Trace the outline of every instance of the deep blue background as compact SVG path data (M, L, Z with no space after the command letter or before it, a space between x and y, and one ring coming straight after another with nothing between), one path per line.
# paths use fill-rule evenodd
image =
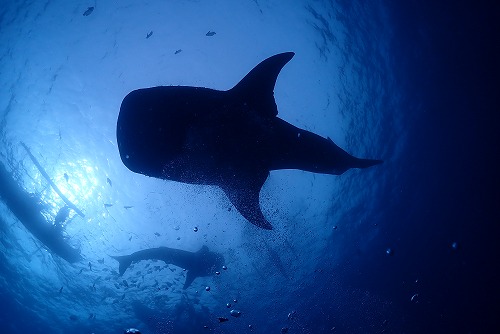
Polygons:
M418 108L422 110L407 128L411 131L408 155L402 168L404 174L400 201L392 209L392 213L385 217L391 225L391 232L386 236L388 244L393 243L395 251L393 258L383 266L380 261L367 260L366 265L352 277L361 285L371 283L396 299L411 289L412 282L408 281L408 273L418 279L419 303L408 307L401 316L407 317L406 332L430 332L483 333L498 328L498 307L495 301L499 297L498 254L498 226L500 222L499 161L499 63L499 8L492 3L444 1L438 2L409 1L404 2L392 1L391 6L395 21L393 51L400 82L407 96L401 112ZM455 240L460 247L455 251L450 247ZM388 291L383 287L394 286L394 290Z

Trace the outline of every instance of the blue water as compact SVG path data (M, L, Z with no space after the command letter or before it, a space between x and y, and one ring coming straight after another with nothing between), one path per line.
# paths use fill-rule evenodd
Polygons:
M0 322L4 333L121 333L132 326L144 333L479 333L495 332L499 281L497 247L500 196L494 161L499 158L497 125L498 87L498 42L492 25L499 13L477 5L458 3L335 1L58 1L8 1L0 10L0 161L23 189L44 206L41 210L49 225L64 202L43 177L20 143L24 142L62 193L86 215L82 217L72 211L64 230L68 244L81 250L82 260L71 264L53 253L25 228L4 202L0 201ZM317 175L300 171L272 171L259 197L264 213L276 229L263 231L245 221L218 188L163 181L133 173L122 164L116 142L116 122L122 98L133 89L162 85L186 85L228 90L261 60L286 50L297 53L279 75L274 94L281 119L331 139L355 156L384 159L384 164L365 170L351 170L341 176ZM197 278L187 290L182 290L185 273L175 266L142 261L119 277L117 262L110 257L161 246L196 251L204 245L225 256L227 268L218 275ZM237 318L229 316L233 307L243 314ZM229 321L220 324L217 317L227 317Z

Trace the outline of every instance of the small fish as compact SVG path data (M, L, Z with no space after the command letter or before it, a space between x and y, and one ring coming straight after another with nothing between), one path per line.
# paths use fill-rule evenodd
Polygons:
M103 264L104 264L104 258L103 259L99 259L98 262L98 263Z
M79 274L81 274L83 272L84 268L81 268L81 271L80 269Z
M122 282L124 286L128 288L129 286L127 281L126 280L122 280L124 281Z
M224 317L218 317L219 323L227 322L229 319Z
M64 173L64 177L67 183L69 181L69 177L67 173Z
M62 293L63 289L63 286L62 286L59 291L59 293Z
M179 49L175 51L174 54L180 54L178 53L182 52L182 49Z
M78 319L78 317L77 316L72 314L72 315L69 316L69 319L73 321L77 321Z
M123 300L125 298L125 294L124 293L121 299Z
M160 237L160 234L157 232L153 233L158 237Z
M217 33L213 31L212 31L208 31L206 34L206 36L213 36Z
M124 206L125 209L129 209L134 207L133 206Z
M128 240L131 241L132 240L132 236L130 236Z
M110 184L108 185L112 187L112 181L108 178L107 179L107 183Z
M89 317L87 318L90 319L95 319L95 314L94 313L90 313Z
M105 203L104 206L106 208L114 206L112 205L114 204Z
M92 271L92 265L90 261L88 264L90 271Z
M94 8L95 7L88 7L87 9L83 14L83 16L88 16L93 12Z
M153 32L154 31L150 31L148 34L147 32L146 39L148 39L152 36Z

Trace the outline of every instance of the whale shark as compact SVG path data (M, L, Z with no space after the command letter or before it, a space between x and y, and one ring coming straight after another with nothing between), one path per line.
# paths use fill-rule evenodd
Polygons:
M343 150L331 140L297 127L277 117L278 111L274 96L274 86L281 70L294 56L294 52L286 52L269 57L256 66L233 88L223 91L200 87L180 86L160 86L134 90L123 99L117 121L117 144L122 162L131 171L152 177L191 184L214 185L222 189L236 209L251 223L261 228L271 230L272 226L262 213L259 201L260 191L271 170L295 169L316 173L339 175L352 168L365 168L379 164L381 160L357 158Z
M172 264L186 270L187 271L185 283L183 289L189 287L196 277L208 276L221 269L224 264L224 258L221 254L209 251L208 246L204 246L196 252L191 252L183 250L165 247L153 248L141 250L125 256L110 256L119 262L119 272L122 276L129 266L134 262L145 260L159 260L163 261L167 264Z

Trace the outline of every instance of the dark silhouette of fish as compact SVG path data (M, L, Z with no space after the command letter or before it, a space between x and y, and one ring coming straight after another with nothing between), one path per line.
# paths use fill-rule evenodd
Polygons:
M126 256L110 256L119 262L119 272L122 276L132 262L137 262L143 260L161 260L168 264L172 264L187 270L186 280L183 289L187 289L196 277L207 276L213 274L222 267L224 263L224 259L222 255L214 252L210 252L206 245L196 252L192 252L165 247L154 248L141 250Z
M207 34L205 35L210 37L215 35L217 33L213 31L209 31L206 33Z
M88 7L87 9L83 14L83 16L88 16L93 12L94 8L95 7Z
M264 229L272 229L272 225L267 221L261 211L259 203L259 192L271 170L296 169L317 173L340 175L351 168L365 168L381 163L381 160L362 159L354 157L339 147L331 140L294 126L277 117L278 112L273 91L278 74L286 63L293 57L294 53L290 52L273 56L263 61L252 70L234 87L227 91L219 91L201 87L163 86L134 90L123 99L117 123L117 141L122 161L131 171L158 178L193 184L216 185L222 188L232 203L249 222Z

